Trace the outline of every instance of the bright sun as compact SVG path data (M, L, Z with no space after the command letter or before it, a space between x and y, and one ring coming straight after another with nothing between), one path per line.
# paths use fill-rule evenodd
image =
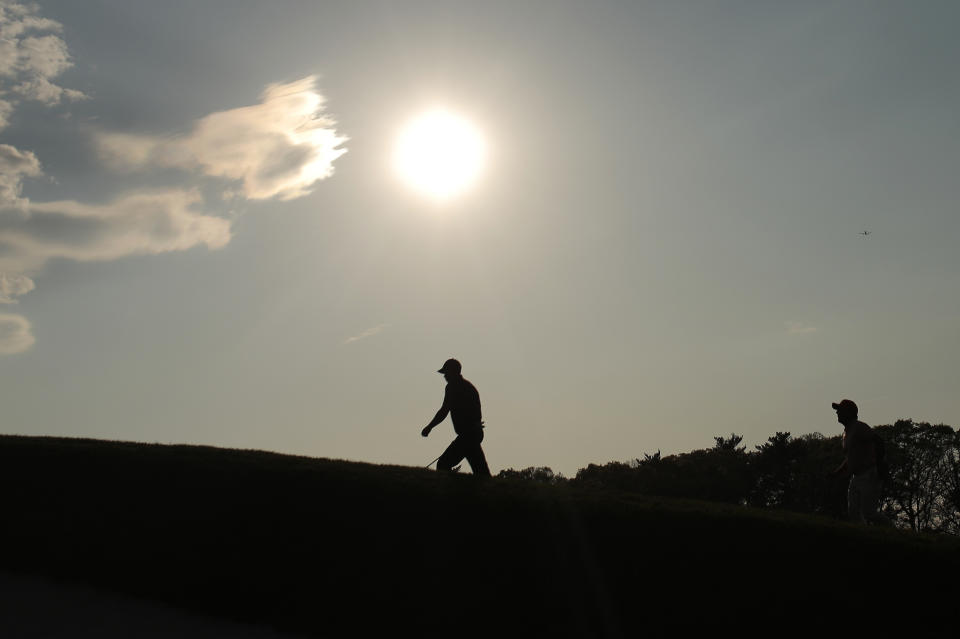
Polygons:
M410 122L400 135L395 148L394 165L398 173L406 183L421 192L437 200L447 200L463 192L475 182L483 167L485 151L485 146L478 130L468 121L447 111L438 110L427 113Z

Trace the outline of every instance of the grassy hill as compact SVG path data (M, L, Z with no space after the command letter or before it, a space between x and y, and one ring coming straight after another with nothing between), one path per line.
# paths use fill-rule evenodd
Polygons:
M950 626L960 587L960 541L856 526L830 520L727 506L501 480L477 481L471 476L441 476L434 471L197 446L168 446L90 440L1 436L0 473L4 496L0 535L0 568L82 582L204 613L319 636L408 632L430 636L683 636L699 630L790 634L804 627L832 637L843 627L888 631L896 625L911 625L915 637Z

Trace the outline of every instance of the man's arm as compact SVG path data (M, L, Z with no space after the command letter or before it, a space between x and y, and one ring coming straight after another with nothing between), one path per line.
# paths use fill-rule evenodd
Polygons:
M847 474L848 464L846 457L839 467L830 473L831 476L838 476Z
M444 405L436 414L431 422L423 429L421 433L424 437L428 436L430 432L433 428L444 420L449 412L449 410Z
M445 419L450 411L448 403L448 397L445 391L444 401L441 407L437 412L431 422L421 431L422 437L427 437L433 428Z

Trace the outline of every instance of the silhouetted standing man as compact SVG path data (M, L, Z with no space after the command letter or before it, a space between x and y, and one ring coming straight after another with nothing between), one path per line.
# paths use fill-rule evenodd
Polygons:
M478 392L471 382L461 376L461 363L455 359L448 359L438 372L443 374L447 382L443 404L429 424L422 431L422 436L427 437L432 429L446 418L447 414L451 414L454 428L457 436L440 457L437 462L437 470L449 471L465 457L470 465L474 475L488 477L490 473L481 444L483 437L483 425L480 400Z
M883 525L890 525L889 521L878 512L881 484L877 470L877 458L873 430L866 424L858 420L858 407L852 400L845 399L838 403L832 403L832 407L837 413L838 422L845 426L842 443L845 456L843 463L831 474L836 475L851 474L848 487L848 513L851 520L857 522L868 522Z

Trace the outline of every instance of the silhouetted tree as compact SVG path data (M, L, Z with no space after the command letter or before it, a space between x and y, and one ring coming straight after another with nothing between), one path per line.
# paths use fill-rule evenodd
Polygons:
M522 470L506 469L500 471L497 476L499 478L533 481L549 484L559 484L567 481L561 473L554 473L550 467L529 467Z
M959 517L951 492L953 464L957 451L957 433L949 426L914 422L910 420L899 420L888 429L889 437L887 449L891 467L891 477L889 493L884 502L884 511L894 518L895 522L916 531L950 532Z
M721 436L714 437L715 443L714 450L737 450L741 443L743 438L742 436L731 433L730 438L725 438ZM743 451L746 447L740 447L739 450Z
M714 437L714 447L663 457L659 451L625 463L592 464L580 470L572 481L583 486L614 489L651 495L721 501L767 508L780 508L846 519L847 480L829 475L843 459L841 436L826 437L818 433L793 438L789 432L778 432L749 453L742 444L742 436ZM901 420L890 426L877 426L874 431L884 440L892 476L886 483L882 504L885 513L898 526L915 530L960 534L960 434L949 426Z
M753 476L753 484L749 504L763 507L790 508L797 506L797 476L798 468L806 450L803 440L793 439L789 432L778 432L766 442L756 447L757 452L751 461Z
M609 488L647 494L651 494L644 484L642 474L636 472L638 466L634 465L639 459L630 464L619 462L610 462L604 465L590 464L585 468L579 470L572 481L583 486L599 489Z
M952 445L945 455L944 486L945 513L944 532L948 532L954 535L960 535L960 430L954 432Z
M828 438L816 433L795 438L788 432L778 432L763 444L756 446L756 451L751 456L753 486L749 503L755 506L771 508L782 508L796 511L843 516L846 510L845 484L827 478L828 473L839 465L842 451L839 437Z
M661 461L661 453L659 448L656 453L652 455L644 453L644 463L655 463Z
M579 471L573 481L583 485L605 488L612 488L645 494L722 501L733 503L746 503L751 484L747 456L743 447L738 447L743 437L732 434L730 438L715 437L716 444L715 448L662 457L659 451L653 455L645 454L643 459L635 459L628 464L612 462L602 466L591 465Z
M838 435L829 438L819 433L802 435L799 439L804 442L805 453L794 476L796 484L796 501L791 508L800 512L809 512L837 518L847 518L847 482L829 475L842 461L842 437Z
M713 500L746 505L751 491L752 481L749 464L749 457L744 447L736 447L743 437L732 436L723 447L718 446L711 450L699 450L677 456L679 475L678 485L684 497Z

